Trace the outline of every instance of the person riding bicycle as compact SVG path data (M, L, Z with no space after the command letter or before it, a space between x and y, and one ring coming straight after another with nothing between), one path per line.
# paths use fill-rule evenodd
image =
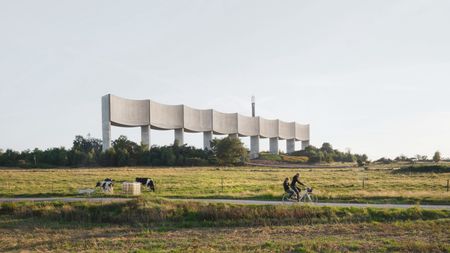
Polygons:
M294 193L294 191L290 188L289 179L290 178L285 178L284 182L283 183L284 190L288 195L289 193L288 198L291 198Z
M299 181L300 174L298 173L293 177L290 187L291 185L291 188L295 193L297 197L297 201L301 200L300 199L300 190L301 192L300 188L298 188L296 184L299 183L301 185L305 186L305 184L303 184L303 183Z

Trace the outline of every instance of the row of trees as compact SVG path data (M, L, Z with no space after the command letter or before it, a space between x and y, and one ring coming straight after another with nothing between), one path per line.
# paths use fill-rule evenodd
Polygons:
M0 166L41 167L68 166L72 167L95 166L191 166L220 165L236 165L244 162L247 156L247 150L243 147L243 143L237 138L214 139L212 143L212 151L200 149L190 146L174 144L169 146L152 146L151 149L127 139L125 136L121 136L112 142L112 148L104 152L102 150L102 144L101 140L88 137L76 136L71 149L67 149L63 147L44 150L36 149L19 152L9 149L4 152L0 151Z
M195 166L218 165L235 165L244 163L247 159L248 155L248 151L243 145L239 138L232 138L214 139L211 144L212 150L208 150L200 149L190 146L174 144L169 146L153 146L149 149L148 147L138 144L122 136L112 142L112 148L106 151L102 151L102 142L98 139L89 137L76 136L71 148L67 149L63 147L44 150L36 149L19 152L9 149L4 152L0 151L0 166L43 167L67 166L72 167L97 166ZM324 143L320 148L309 146L304 150L294 152L292 155L307 157L307 161L311 163L330 162L357 162L361 165L367 162L367 156L363 155L353 154L349 152L345 153L335 149L328 143Z
M305 156L309 158L309 162L313 163L326 162L328 163L333 162L358 162L358 164L362 164L367 163L368 159L367 155L363 154L361 155L357 154L353 154L349 152L342 152L336 149L334 149L330 143L323 143L321 147L319 148L311 145L302 150L294 152L292 155Z
M415 157L411 158L404 155L400 155L393 159L391 159L383 157L375 161L375 162L387 164L395 162L407 162L414 163L417 161L427 162L430 161L426 155L416 155ZM433 156L431 160L436 163L440 161L441 161L441 155L439 151L436 151Z

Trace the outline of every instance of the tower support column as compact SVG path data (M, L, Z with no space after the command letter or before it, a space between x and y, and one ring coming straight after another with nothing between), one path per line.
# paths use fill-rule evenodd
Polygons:
M141 126L141 144L146 146L147 149L151 148L150 147L150 125L146 125L148 126Z
M309 140L304 140L306 141L301 141L302 150L306 150L304 149L310 145L310 144Z
M295 139L287 139L286 142L286 151L288 154L294 152L295 150Z
M211 142L213 138L213 134L212 131L205 131L207 132L203 132L203 148L209 150L211 150Z
M104 95L101 100L102 114L102 150L105 151L111 148L111 132L110 111L110 96L108 95Z
M174 143L175 143L180 146L183 145L184 145L184 129L182 128L178 129L175 129L174 132Z
M278 137L272 137L274 138L270 138L269 149L270 149L270 153L274 154L278 154L279 153L278 142Z
M250 149L251 147L250 154L250 159L254 159L259 157L260 148L259 144L260 138L259 136L251 136L250 139Z

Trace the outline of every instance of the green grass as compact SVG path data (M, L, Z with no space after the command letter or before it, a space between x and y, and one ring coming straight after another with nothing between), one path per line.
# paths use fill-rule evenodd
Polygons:
M83 203L27 203L1 204L0 213L0 251L69 251L76 252L97 251L162 252L339 252L347 251L374 252L398 251L403 252L446 252L450 249L448 229L450 225L450 211L423 210L418 208L405 209L337 208L299 206L254 206L219 204L204 204L193 202L176 202L150 198L136 200L129 203L111 204L106 205Z
M23 218L31 217L64 222L108 223L146 225L152 226L164 224L174 226L206 226L279 225L295 223L299 224L365 222L375 221L382 222L390 221L419 220L450 218L450 210L427 210L418 208L400 209L388 209L366 208L321 207L298 205L242 205L205 203L181 201L172 201L151 198L147 199L140 198L124 203L102 204L96 204L84 202L76 203L45 202L41 203L4 203L0 205L0 215L10 215Z
M296 172L300 172L302 180L313 187L321 202L331 201L373 203L427 203L450 204L450 193L446 191L446 182L450 177L450 173L393 173L391 168L376 166L366 170L358 168L328 169L288 169L249 167L213 167L169 168L136 167L116 168L50 169L0 169L0 197L76 196L79 188L93 188L96 182L110 176L116 181L115 196L121 195L121 181L133 181L135 177L150 177L156 180L157 193L144 192L144 196L174 197L181 198L228 198L251 199L266 199L279 200L283 194L282 183L285 177L291 178ZM362 181L365 177L365 188L362 188ZM100 191L95 196L105 196Z

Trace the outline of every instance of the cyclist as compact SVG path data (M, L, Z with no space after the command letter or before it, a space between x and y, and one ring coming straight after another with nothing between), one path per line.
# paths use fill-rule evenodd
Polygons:
M285 178L284 182L283 183L284 190L288 195L289 193L288 198L290 199L294 193L294 191L290 188L289 179L290 178Z
M291 185L291 188L295 193L297 197L297 201L301 200L300 199L300 190L301 192L300 188L298 188L296 184L298 183L303 186L305 186L305 184L303 184L303 183L299 181L300 174L298 173L293 177L290 187Z

